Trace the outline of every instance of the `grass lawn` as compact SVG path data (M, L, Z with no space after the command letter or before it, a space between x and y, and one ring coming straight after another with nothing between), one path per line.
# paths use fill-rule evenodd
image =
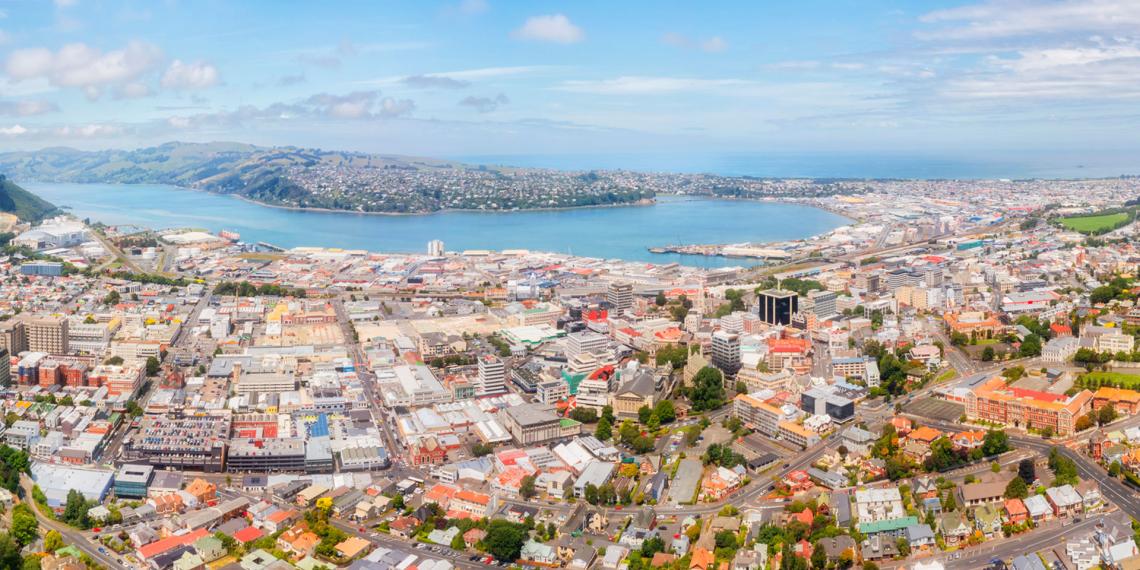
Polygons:
M993 338L983 338L976 341L975 345L980 346L991 345L995 345L1000 343L999 339Z
M951 368L939 375L935 380L936 383L941 382L947 381L954 378L957 374L957 370Z
M1125 389L1135 389L1140 388L1140 375L1115 372L1108 372L1096 371L1084 375L1085 382L1094 382L1098 380L1106 380Z
M1086 233L1096 232L1103 229L1110 229L1120 222L1128 219L1128 214L1123 212L1114 213L1112 214L1087 216L1069 217L1060 219L1063 226L1071 230Z

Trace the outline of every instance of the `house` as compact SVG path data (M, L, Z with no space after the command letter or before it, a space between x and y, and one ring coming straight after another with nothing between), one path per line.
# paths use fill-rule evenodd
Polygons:
M1080 495L1082 499L1083 509L1087 512L1098 510L1104 505L1104 501L1096 481L1091 479L1083 480L1077 485L1076 490Z
M876 439L875 435L868 431L855 426L853 426L846 429L841 435L842 444L847 448L849 453L857 455L865 456L869 454L870 450Z
M941 532L946 545L949 546L955 546L966 541L973 530L961 514L954 512L950 512L942 515L937 521L937 525Z
M1063 486L1046 489L1046 498L1053 509L1054 515L1058 517L1070 516L1075 514L1079 514L1083 508L1083 502L1081 497L1071 485L1063 485Z
M904 537L910 545L913 552L927 552L934 548L936 541L933 530L927 524L915 524L907 527L904 531Z
M965 431L954 435L950 440L956 449L961 449L970 450L981 447L984 442L986 432L981 430L975 430L971 431Z
M939 492L935 478L928 476L921 476L913 479L911 485L912 493L920 500L938 496Z
M187 550L175 561L171 568L173 570L205 570L205 564L201 556L188 550Z
M193 545L195 550L204 563L210 563L220 559L226 556L227 552L221 541L212 536L206 536L195 541Z
M853 561L856 557L856 543L850 536L844 535L834 537L819 539L817 546L825 551L829 562L837 562L844 552L849 552ZM766 547L764 549L766 555Z
M483 539L486 535L486 531L478 528L472 528L466 532L462 536L465 544L471 547Z
M1030 519L1028 510L1021 499L1012 498L1005 501L1003 507L1005 512L1005 516L1009 523L1015 525L1025 523Z
M974 514L975 527L980 531L988 538L995 538L1001 533L1003 521L1001 511L994 505L987 504L976 508Z
M551 546L537 542L532 539L527 541L522 547L520 553L520 559L541 565L552 566L557 565L557 558L555 550Z
M678 558L675 554L664 552L656 552L651 560L651 567L658 568L672 563Z
M356 536L352 536L347 539L335 545L335 551L340 558L351 559L356 557L366 551L370 547L371 542L365 539Z
M723 467L717 467L706 476L701 485L701 494L707 501L718 501L722 500L742 484L742 474L730 469Z
M1045 497L1038 495L1032 495L1023 500L1026 509L1031 520L1036 524L1053 519L1054 515L1053 509Z
M407 539L411 537L420 523L420 521L410 516L399 516L389 523L390 533L401 538Z
M257 528L251 526L236 532L232 535L239 543L246 544L254 541L264 536L264 532Z
M991 482L989 483L973 483L964 485L960 487L959 494L960 504L968 508L989 504L998 503L1003 500L1004 489L1007 484L1000 482Z
M287 530L279 536L276 542L279 549L293 556L294 559L300 559L313 554L316 546L320 543L321 538L310 530L305 522L301 522Z
M696 547L693 552L688 570L714 570L715 558L714 553L705 548L700 547Z

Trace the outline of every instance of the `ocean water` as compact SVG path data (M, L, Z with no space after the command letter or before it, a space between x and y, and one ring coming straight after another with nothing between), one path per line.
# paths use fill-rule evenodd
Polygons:
M233 197L162 185L75 184L23 182L24 187L77 216L113 225L132 224L156 229L185 227L237 231L245 242L266 242L280 247L321 246L388 252L425 252L428 240L443 239L447 250L484 249L524 249L570 253L574 255L709 267L756 264L757 260L651 253L646 248L674 244L759 242L805 238L832 230L851 221L841 216L808 206L754 201L736 201L694 197L660 197L655 205L499 213L449 212L422 215L394 216L300 211L262 206Z

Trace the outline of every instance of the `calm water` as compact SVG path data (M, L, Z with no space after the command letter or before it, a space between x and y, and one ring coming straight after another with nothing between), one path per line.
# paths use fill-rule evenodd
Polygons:
M728 243L806 238L849 223L846 218L818 209L797 205L682 197L661 197L656 205L568 210L501 213L452 212L412 216L385 216L295 211L257 205L231 197L161 185L26 183L20 185L80 217L111 224L135 224L155 228L192 227L240 232L243 242L267 242L281 247L320 246L395 252L424 252L429 239L442 239L448 250L516 248L571 253L576 255L666 263L674 261L689 265L709 267L755 263L744 259L650 254L646 247L682 243Z

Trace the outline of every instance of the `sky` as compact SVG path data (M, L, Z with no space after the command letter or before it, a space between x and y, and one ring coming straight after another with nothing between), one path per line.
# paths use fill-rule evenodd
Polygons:
M396 2L222 1L0 0L0 150L64 145L87 149L140 147L170 141L230 141L429 156L687 152L873 152L965 157L1026 154L1134 156L1140 145L1140 3L1134 0L904 1L537 1L473 0Z

